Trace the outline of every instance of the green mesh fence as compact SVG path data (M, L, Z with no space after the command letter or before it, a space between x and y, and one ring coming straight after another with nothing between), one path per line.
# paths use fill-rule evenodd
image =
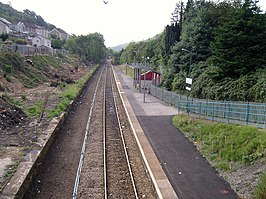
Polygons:
M191 114L193 117L202 118L214 121L233 123L244 125L251 125L256 126L262 128L266 128L266 104L260 103L241 102L225 101L220 101L208 100L193 98L184 95L180 95L173 92L168 91L158 87L151 85L150 93L154 96L164 101L177 107L179 113L184 113Z

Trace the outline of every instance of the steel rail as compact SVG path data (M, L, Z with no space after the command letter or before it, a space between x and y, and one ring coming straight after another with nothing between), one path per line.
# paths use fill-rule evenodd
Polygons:
M99 87L100 80L101 80L104 68L103 67L99 78L94 92L93 99L91 105L91 106L87 123L85 131L85 133L82 148L81 150L79 163L77 171L75 180L74 189L72 195L72 199L76 199L78 190L79 183L81 171L82 171L82 167L84 159L84 154L86 149L86 145L88 136L88 132L91 121L91 118L93 110L95 104L95 100L97 95L97 91Z
M114 92L114 82L112 76L111 77L111 85L114 101L115 108L117 120L118 122L120 132L123 145L124 152L127 162L127 164L131 180L135 196L136 199L140 198L138 196L138 195L134 179L133 173L131 167L129 158L128 154L124 137L123 132L123 130L120 119L118 112L118 108L116 100L116 96L117 95L113 94L117 92ZM111 66L110 65L110 70L112 70ZM113 74L112 72L111 74Z
M106 72L104 88L103 91L104 89L103 96L104 96L103 99L103 119L102 117L103 121L103 149L104 155L103 153L104 157L103 159L104 163L103 161L104 167L104 198L106 199L108 198L107 187L107 163L106 146L106 118L105 120L106 116L106 89L107 79L107 75L108 69L105 70L107 70ZM105 65L106 67L107 69L107 64Z

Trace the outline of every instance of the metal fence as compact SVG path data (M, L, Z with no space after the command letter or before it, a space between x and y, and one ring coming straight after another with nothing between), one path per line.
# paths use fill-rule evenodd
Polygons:
M250 125L255 126L261 128L266 128L266 103L250 103L227 101L219 101L199 99L177 94L152 85L151 86L150 93L154 96L164 101L177 107L179 113L185 113L190 114L194 117L208 119L208 120L246 125Z

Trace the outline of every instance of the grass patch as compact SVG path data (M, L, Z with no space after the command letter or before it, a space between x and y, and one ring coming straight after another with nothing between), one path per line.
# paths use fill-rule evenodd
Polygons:
M128 66L126 68L126 65L122 64L124 65L120 65L120 69L125 73L127 73L128 76L132 78L134 77L134 72L133 68L132 68Z
M4 173L4 177L7 178L13 177L12 176L15 172L20 162L21 161L16 161L16 163L10 166L10 168Z
M265 172L261 175L260 180L254 192L254 198L259 199L265 199L266 197L266 172Z
M199 144L203 154L210 159L218 164L224 163L228 165L233 162L244 164L252 164L258 159L266 155L266 131L258 128L247 126L241 126L233 124L219 123L212 122L191 118L186 115L178 115L173 118L173 124L187 135L191 141L196 142Z
M214 163L215 167L225 171L234 170L234 165L238 165L240 164L245 165L254 163L255 161L265 157L266 155L266 130L248 126L241 126L233 124L219 123L202 120L189 117L188 115L181 114L173 117L172 121L175 127L179 128L190 140L198 145L201 153ZM266 199L266 173L264 172L254 192L254 198L262 199Z
M27 108L26 109L26 115L32 117L36 117L40 116L41 113L44 105L44 100L40 100L38 101L34 104L35 105L30 106Z
M22 160L17 160L14 164L10 166L8 170L6 170L3 176L5 179L10 179L16 171L21 161ZM4 187L1 185L0 186L0 193L2 193Z
M22 102L19 100L6 93L3 93L1 96L2 99L12 105L16 107L21 109L23 108L22 106Z

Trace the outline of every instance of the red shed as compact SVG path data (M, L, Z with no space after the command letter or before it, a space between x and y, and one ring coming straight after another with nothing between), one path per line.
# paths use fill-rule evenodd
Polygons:
M144 76L146 75L146 78L145 78L147 82L150 81L152 81L155 85L159 85L160 81L160 73L155 71L148 71L145 73L141 74L141 80L144 80Z

